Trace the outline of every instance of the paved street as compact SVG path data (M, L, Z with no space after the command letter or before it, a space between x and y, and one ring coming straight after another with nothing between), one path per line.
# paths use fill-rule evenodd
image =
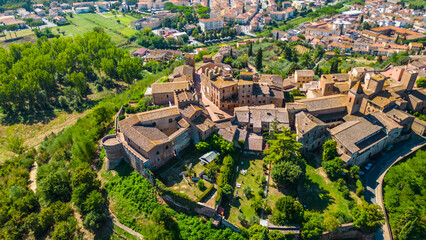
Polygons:
M387 170L393 164L401 157L414 150L416 147L426 143L425 139L415 134L411 134L413 135L407 140L397 144L391 151L387 152L383 151L382 155L379 156L373 163L373 167L368 171L361 169L367 173L361 179L366 189L365 194L365 199L367 202L376 204L382 206L382 196L376 196L376 193L381 193L380 179L384 177L383 175ZM375 234L374 238L375 240L384 239L391 239L387 230L387 228L385 225L384 229L381 229Z

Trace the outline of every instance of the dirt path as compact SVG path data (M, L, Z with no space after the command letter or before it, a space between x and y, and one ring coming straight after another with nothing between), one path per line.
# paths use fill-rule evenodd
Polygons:
M33 165L30 171L29 178L29 182L28 187L34 192L36 192L37 185L36 183L36 179L38 167L38 165L36 161L34 161Z
M139 239L143 239L143 235L142 235L139 233L130 228L123 224L119 222L117 218L116 218L114 214L110 213L114 224L123 230L134 236Z

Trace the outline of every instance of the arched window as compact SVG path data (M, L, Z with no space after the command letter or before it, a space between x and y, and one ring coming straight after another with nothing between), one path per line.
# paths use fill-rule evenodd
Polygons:
M156 154L159 155L160 153L158 150Z
M167 146L165 148L167 151L169 147Z

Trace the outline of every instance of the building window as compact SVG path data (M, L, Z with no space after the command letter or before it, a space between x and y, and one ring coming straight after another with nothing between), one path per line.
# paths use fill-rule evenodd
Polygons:
M242 100L242 104L244 104L244 100Z
M169 123L172 123L174 121L171 119L169 119Z
M167 146L165 148L167 151L169 147Z
M153 127L156 127L156 123L154 121L152 124Z
M161 152L157 151L157 155L161 154L159 153Z
M169 98L169 95L166 95L166 98Z

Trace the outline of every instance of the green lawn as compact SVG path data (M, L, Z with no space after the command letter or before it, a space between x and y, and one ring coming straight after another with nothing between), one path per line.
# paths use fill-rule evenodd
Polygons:
M327 214L333 213L338 215L347 220L351 218L351 216L349 208L350 200L346 199L342 196L342 192L338 191L336 184L330 181L327 177L325 173L322 168L315 168L307 164L306 171L306 177L304 185L299 189L299 201L309 210L318 211L322 213ZM359 201L359 199L352 191L351 196L355 201Z
M53 28L52 31L57 34L57 28L61 31L65 32L65 36L74 36L90 31L95 27L102 27L109 36L111 36L112 41L117 42L124 42L124 40L132 35L138 31L130 28L130 22L132 18L131 16L119 17L124 19L122 21L121 19L109 18L105 17L98 14L90 13L86 14L74 14L72 18L68 16L67 18L72 24ZM117 19L119 19L120 23L117 22Z
M241 188L235 187L234 192L234 196L238 195L239 196L238 200L234 198L230 204L229 216L228 220L236 225L241 226L240 222L238 219L239 212L239 208L241 208L241 211L245 216L248 221L253 215L258 215L252 207L251 208L250 200L244 195L243 190L244 188L249 187L252 189L254 194L261 190L261 177L264 176L262 164L263 164L263 160L259 160L251 156L242 155L237 161L238 167L239 172L244 169L246 169L247 173L245 176L240 173L238 173L238 177L236 182L241 184ZM235 193L238 191L238 194Z

